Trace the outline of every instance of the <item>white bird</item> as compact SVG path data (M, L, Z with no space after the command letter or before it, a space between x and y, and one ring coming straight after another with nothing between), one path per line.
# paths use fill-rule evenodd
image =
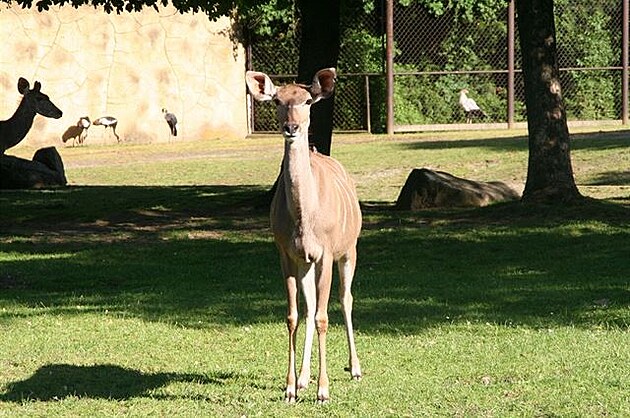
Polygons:
M173 136L177 136L177 124L178 122L176 116L172 113L168 112L166 108L162 108L162 112L166 121L169 126L170 130L170 134Z
M79 143L82 144L87 137L88 132L87 132L89 127L91 126L91 122L88 116L84 116L86 117L80 117L79 121L77 122L77 126L81 127L82 128L82 132L79 138Z
M472 118L483 118L487 116L483 111L477 104L474 99L467 97L468 90L463 88L460 92L459 103L462 107L465 113L466 117L466 123L472 123Z
M116 137L118 142L120 143L120 138L116 132L116 128L118 121L115 117L109 116L105 116L97 119L93 122L93 125L99 125L104 126L106 130L109 126L112 129L113 133Z

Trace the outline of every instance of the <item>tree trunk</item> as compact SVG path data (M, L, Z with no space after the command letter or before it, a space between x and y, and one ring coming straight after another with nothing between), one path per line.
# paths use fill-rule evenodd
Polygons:
M320 69L337 66L340 48L340 2L335 0L298 0L298 6L301 17L301 34L299 54L298 74L297 81L306 84L310 84L315 73ZM317 148L318 152L330 156L332 137L334 101L334 95L330 99L317 102L311 109L311 120L309 142Z
M529 155L527 179L522 198L523 202L543 202L547 203L558 202L571 203L581 198L574 179L570 156L570 140L566 117L566 112L560 86L556 36L554 17L553 0L516 0L518 25L522 55L528 125L529 147Z
M311 84L314 74L321 69L337 66L340 49L340 2L333 0L298 0L297 4L300 14L301 31L297 82L305 84ZM329 99L320 101L311 107L311 121L309 129L309 143L316 148L319 153L330 155L331 151L333 123L334 94ZM258 206L263 207L269 206L277 188L278 178L274 184Z

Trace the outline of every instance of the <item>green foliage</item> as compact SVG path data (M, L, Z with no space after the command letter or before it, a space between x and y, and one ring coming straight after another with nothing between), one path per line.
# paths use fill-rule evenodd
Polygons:
M344 74L383 73L382 38L373 25L365 25L367 21L376 19L374 2L365 0L343 2L342 6L342 33L340 43L340 56L337 67L340 76L337 83L337 92L344 92L336 95L334 122L335 129L346 130L362 130L366 124L365 95L365 79L361 76L347 78ZM252 51L252 66L270 74L294 74L297 68L299 55L299 21L293 2L288 2L284 8L277 4L261 6L261 11L247 11L245 16L240 17L241 24L250 31L249 36L254 47ZM373 122L377 127L384 125L384 85L381 79L371 79L372 104L371 113L375 115ZM256 111L256 129L263 126L275 128L275 114L261 105Z
M251 64L253 69L265 72L269 74L293 74L296 70L299 57L298 50L299 46L298 33L298 26L299 20L295 6L292 1L278 0L269 0L242 10L236 15L236 25L239 29L242 41L247 45L255 45L251 50ZM262 124L269 124L268 119L264 118Z
M559 48L558 52L561 66L572 67L604 67L615 66L620 60L620 32L615 19L620 6L618 1L610 0L597 2L586 8L572 7L573 3L566 0L556 1L557 9L561 11L556 18ZM572 119L587 120L613 119L619 118L620 88L619 78L612 76L609 71L595 70L570 70L567 77L563 79L568 118Z
M454 4L438 2L432 2L444 6L444 12L451 11L453 17L435 13L435 23L437 28L439 19L447 29L439 39L441 43L436 47L432 46L436 51L431 58L418 53L416 57L410 58L406 55L407 62L402 70L411 74L429 71L469 71L490 70L505 67L507 30L505 19L505 6L503 2L487 1L489 2L458 2ZM507 105L505 77L479 74L466 74L461 73L435 76L417 74L412 82L406 81L401 77L397 77L397 90L395 102L395 117L397 122L412 124L438 124L462 122L465 120L463 111L458 103L460 89L467 88L474 99L487 115L486 122L501 122L506 120L506 111ZM401 48L410 48L401 44ZM405 41L404 37L399 43Z
M395 77L394 96L394 107L395 123L401 124L446 123L450 123L457 118L457 98L455 92L459 91L453 87L454 80L451 76L439 77L436 82L436 77L417 75L399 75ZM404 72L406 68L414 68L409 66L397 65L396 72Z
M614 119L619 117L617 110L620 81L620 77L612 77L610 73L606 71L591 71L587 72L575 71L569 71L571 77L566 96L567 116L570 119L585 120L591 120Z
M403 71L410 73L426 71L455 71L505 69L507 30L505 16L506 4L502 1L460 1L456 2L419 0L399 2L403 5L421 4L437 19L450 19L447 32L433 56L423 55L421 50L412 60L405 54L405 65ZM461 75L429 78L403 76L397 77L395 116L397 123L451 123L457 119L458 112L444 103L454 94L444 89L450 85L454 88L467 87L479 105L489 116L489 121L500 122L506 119L506 78L493 76ZM607 0L588 7L576 7L573 1L561 0L556 2L556 17L558 37L558 51L561 67L579 67L586 68L616 66L620 59L620 31L615 17L619 16L619 2L614 0ZM562 75L563 90L569 119L596 120L619 118L619 111L621 102L619 76L608 70L570 70ZM522 96L517 93L515 107L515 120L525 120L525 106ZM403 44L404 39L397 39L399 49L409 48ZM451 77L456 77L460 82L452 82ZM452 13L453 18L447 16L447 12Z
M343 92L335 96L335 116L334 125L336 129L361 130L366 124L365 96L366 86L366 79L360 74L379 74L383 73L382 38L365 27L359 24L353 19L355 25L350 25L343 28L338 65L340 77L336 88L338 92ZM376 132L380 131L384 123L385 108L384 85L382 76L369 81L371 112L373 116L371 122ZM359 74L356 76L345 76L345 74Z
M420 4L433 15L437 17L442 16L450 11L454 11L457 18L468 22L472 22L476 20L481 20L488 21L495 20L505 8L505 0L460 0L456 1L448 0L399 0L398 3L403 6L409 6L413 4Z
M440 42L434 59L421 51L419 57L401 62L407 72L481 70L504 68L503 58L506 45L505 0L399 0L396 7L420 6L435 19L450 19L447 32ZM173 0L172 4L182 12L203 12L213 19L228 15L235 19L237 36L246 44L254 44L252 60L254 68L273 74L292 74L297 67L299 19L294 0L217 0L211 1L189 0ZM582 6L568 0L555 0L560 67L605 67L618 65L620 58L619 4L618 0L605 0ZM494 121L504 121L506 111L500 108L505 98L492 92L505 91L505 81L501 79L470 83L475 77L460 77L458 81L428 77L410 82L405 75L397 83L397 120L418 123L442 123L453 120L457 114L452 107L451 93L444 90L450 85L461 85L475 91L475 98ZM348 0L342 2L342 51L339 63L340 73L382 72L383 66L381 29L365 22L382 16L378 3L370 0ZM570 70L562 79L568 117L572 119L618 119L621 100L619 77L607 71L587 70ZM22 7L36 6L40 10L47 10L54 5L70 4L75 7L86 4L111 12L139 11L146 7L169 4L169 0L12 0ZM363 110L349 108L365 90L363 81L347 80L345 87L352 89L353 98L345 99L339 95L338 127L362 125L359 121L365 117ZM384 125L384 84L382 78L371 78L370 83L373 100L371 104L372 124L377 130ZM524 117L524 103L519 100L516 104L518 120ZM10 4L11 0L0 0Z
M469 90L469 97L474 98L477 103L487 115L485 122L505 122L507 102L505 89L497 88L495 79L489 75L471 74L452 74L432 75L418 74L413 65L396 65L395 88L394 92L395 122L399 124L435 124L464 123L465 115L459 104L459 91L464 88ZM525 104L519 103L516 109L515 119L520 121L519 112Z
M225 16L230 16L236 11L245 11L260 7L268 12L267 4L276 4L281 9L287 6L288 3L293 3L289 0L174 0L132 0L22 0L0 0L2 3L9 3L14 2L25 8L30 8L34 3L39 11L49 10L51 6L69 4L74 7L78 7L82 5L91 5L97 8L101 8L108 13L116 12L116 13L140 11L145 8L157 8L158 5L166 6L170 3L181 12L202 12L207 14L213 20Z
M237 18L241 24L246 26L250 36L275 39L289 36L293 36L296 29L297 19L295 13L295 9L291 2L283 0L269 0L265 2L256 3L252 6L238 11Z

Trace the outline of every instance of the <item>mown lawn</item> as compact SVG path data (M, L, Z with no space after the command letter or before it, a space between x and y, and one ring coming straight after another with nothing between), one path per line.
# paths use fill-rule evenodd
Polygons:
M424 134L388 139L376 136L335 136L333 151L356 179L365 217L354 289L357 344L364 374L362 382L352 382L345 371L347 353L339 303L332 301L328 357L332 402L317 406L315 383L303 393L295 406L282 403L286 358L285 295L263 201L280 165L282 143L279 137L256 137L243 140L213 140L157 145L90 146L61 149L71 187L55 191L0 191L0 416L529 416L630 416L630 171L630 132L575 133L572 154L576 180L582 193L593 198L576 207L526 207L514 202L484 208L395 212L391 207L412 167L430 167L475 180L501 180L522 189L526 171L527 149L524 133L490 132ZM31 157L33 150L23 146L14 153Z

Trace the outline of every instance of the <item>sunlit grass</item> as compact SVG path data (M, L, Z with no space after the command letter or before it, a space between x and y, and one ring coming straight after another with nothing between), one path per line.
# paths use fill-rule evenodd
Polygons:
M315 406L316 388L311 384L295 406L282 403L287 351L285 295L266 211L258 205L277 175L283 145L276 137L202 141L158 145L91 146L61 149L71 187L47 191L2 191L0 227L0 416L601 416L629 416L630 296L628 246L630 231L627 139L622 131L575 138L573 154L577 180L584 195L602 199L574 207L524 207L515 202L483 208L394 213L390 207L411 168L430 167L473 179L522 183L525 177L527 149L521 133L441 133L397 137L393 140L372 136L336 136L332 150L354 175L364 207L364 228L359 244L359 262L354 286L356 339L365 376L361 382L351 381L346 371L347 353L339 302L331 300L328 355L332 403Z

